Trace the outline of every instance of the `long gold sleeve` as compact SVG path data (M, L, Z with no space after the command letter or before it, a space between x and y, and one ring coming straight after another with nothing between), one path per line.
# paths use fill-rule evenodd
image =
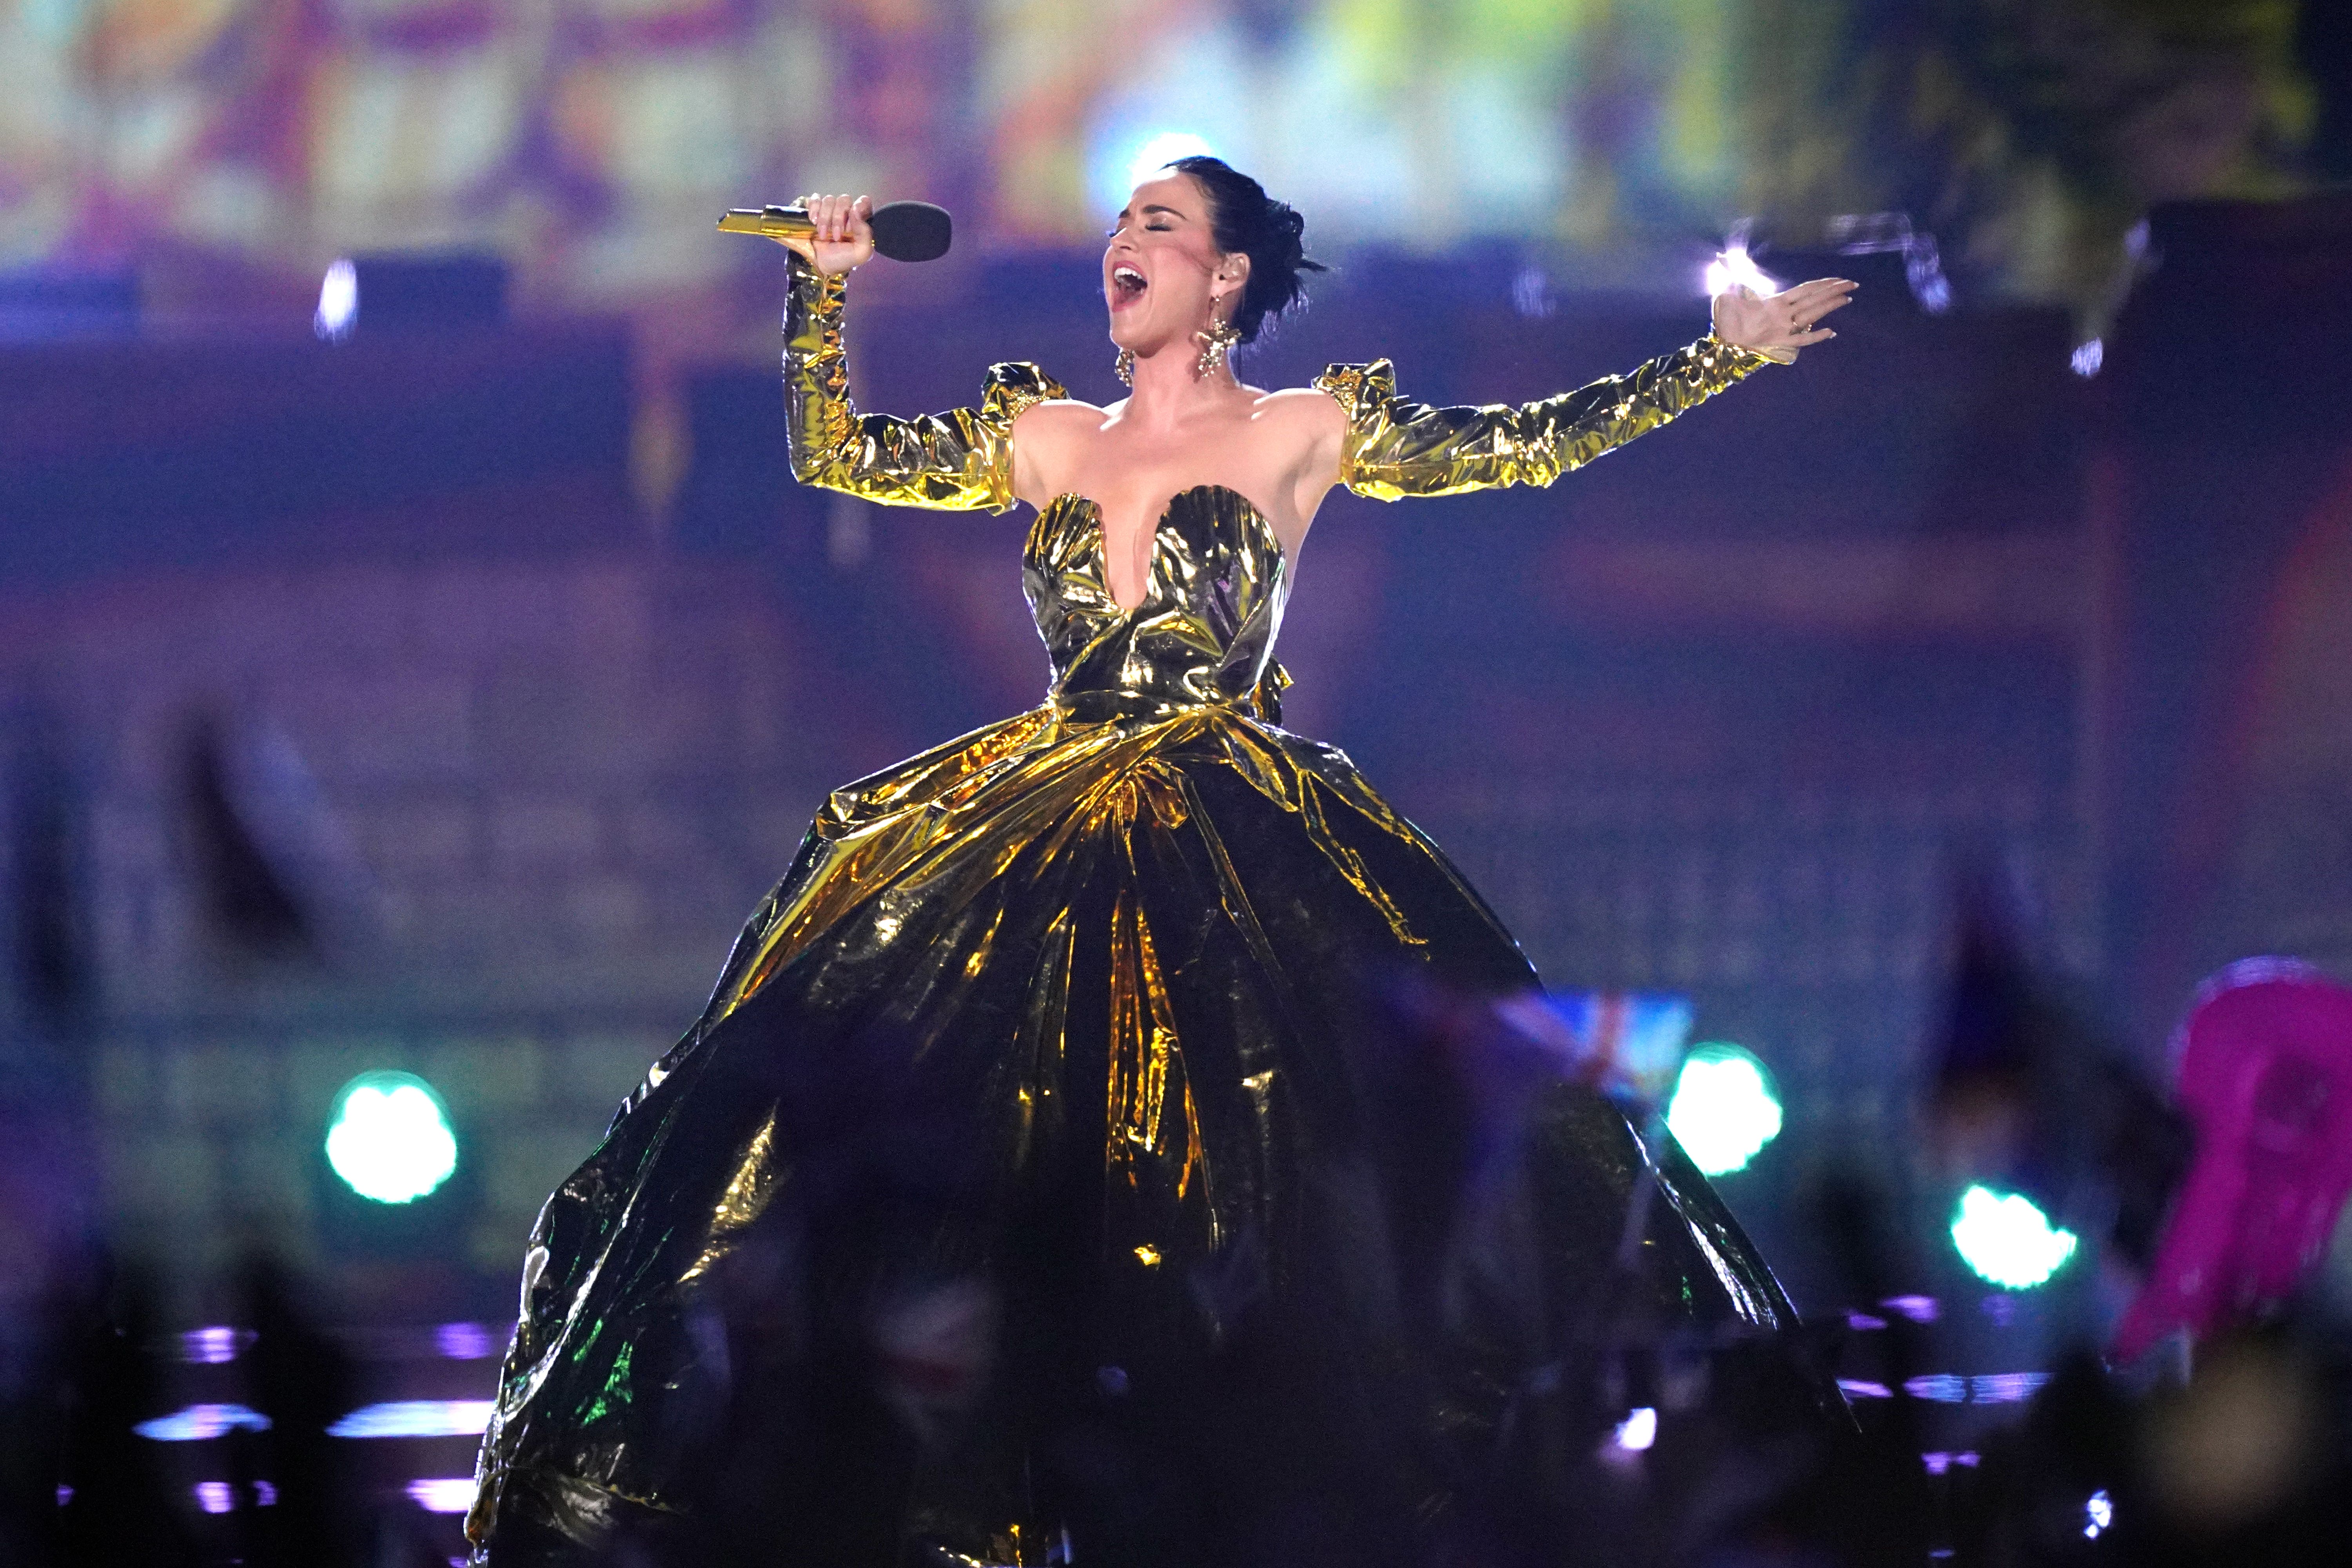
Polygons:
M1434 407L1396 396L1391 362L1330 365L1314 384L1339 401L1349 422L1339 480L1357 494L1389 501L1407 496L1440 496L1517 484L1547 486L1562 475L1668 421L1773 361L1712 337L1649 362L1628 374L1603 378L1570 393L1524 405Z
M940 509L1006 510L1014 504L1012 426L1034 403L1066 396L1064 388L1033 363L1009 362L991 367L980 406L909 418L860 414L849 395L843 326L846 274L825 276L794 256L784 326L783 370L792 462L795 479L884 504Z

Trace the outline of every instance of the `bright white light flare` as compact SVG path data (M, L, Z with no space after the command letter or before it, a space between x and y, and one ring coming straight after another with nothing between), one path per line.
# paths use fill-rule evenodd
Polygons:
M476 1482L471 1477L419 1479L410 1481L405 1489L407 1496L425 1511L439 1514L462 1514L470 1510L477 1495Z
M328 1428L330 1436L344 1438L478 1436L486 1429L494 1408L492 1400L416 1400L380 1403L355 1409Z
M2053 1226L2038 1206L2021 1194L1999 1194L1981 1185L1972 1185L1963 1194L1950 1227L1951 1237L1965 1262L1984 1280L2005 1289L2024 1289L2041 1286L2076 1252L2078 1242L2074 1233Z
M457 1169L457 1144L437 1094L421 1079L399 1072L371 1072L355 1079L341 1091L326 1141L326 1154L333 1171L362 1196L384 1204L405 1204L436 1191Z
M1762 271L1744 247L1736 245L1727 247L1707 265L1703 275L1703 287L1706 297L1711 299L1736 287L1744 286L1759 296L1776 294L1783 289L1784 284Z
M350 258L340 258L331 263L323 276L320 298L314 320L314 331L320 339L338 342L349 336L355 323L359 304L355 268Z
M1752 1054L1735 1045L1717 1042L1696 1047L1683 1066L1666 1112L1669 1131L1706 1176L1716 1177L1741 1171L1783 1128L1784 1113L1764 1067Z
M1134 153L1126 169L1126 184L1129 189L1157 176L1160 171L1179 159L1197 155L1216 156L1216 151L1207 139L1194 132L1181 131L1157 132L1147 138Z
M245 1344L252 1341L252 1332L227 1326L211 1326L185 1331L182 1336L181 1360L189 1363L213 1365L223 1364L234 1361Z
M269 1430L271 1424L268 1416L238 1404L200 1404L139 1424L132 1428L138 1435L154 1441L210 1441L236 1429L257 1432Z

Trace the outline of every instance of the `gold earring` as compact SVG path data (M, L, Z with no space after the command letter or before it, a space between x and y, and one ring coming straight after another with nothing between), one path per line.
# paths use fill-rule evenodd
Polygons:
M1212 375L1224 363L1229 350L1240 341L1241 333L1229 322L1213 319L1210 328L1194 335L1205 345L1196 363L1196 374L1203 379Z
M1115 371L1120 382L1131 387L1135 359L1131 350L1121 348L1115 360Z

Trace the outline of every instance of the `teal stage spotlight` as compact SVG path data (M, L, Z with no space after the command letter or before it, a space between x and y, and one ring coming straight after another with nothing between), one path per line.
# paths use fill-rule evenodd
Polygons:
M336 1098L325 1142L326 1159L336 1174L361 1196L383 1204L404 1205L433 1193L457 1170L457 1144L440 1096L424 1079L404 1072L380 1070L362 1074L344 1086Z
M2001 1194L1981 1185L1971 1185L1963 1193L1950 1226L1951 1238L1963 1259L1978 1276L1994 1286L2014 1290L2036 1288L2049 1279L2077 1251L2077 1237L2068 1230L2053 1227L2041 1209L2022 1194Z
M1739 1172L1780 1132L1785 1117L1769 1072L1751 1052L1728 1042L1707 1042L1693 1047L1681 1068L1667 1110L1667 1128L1706 1176L1717 1177Z

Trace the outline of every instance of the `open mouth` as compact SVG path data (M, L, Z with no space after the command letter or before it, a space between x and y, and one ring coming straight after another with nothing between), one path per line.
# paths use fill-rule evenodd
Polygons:
M1114 268L1111 278L1111 301L1114 308L1132 303L1140 299L1148 287L1148 281L1136 268L1123 265Z

